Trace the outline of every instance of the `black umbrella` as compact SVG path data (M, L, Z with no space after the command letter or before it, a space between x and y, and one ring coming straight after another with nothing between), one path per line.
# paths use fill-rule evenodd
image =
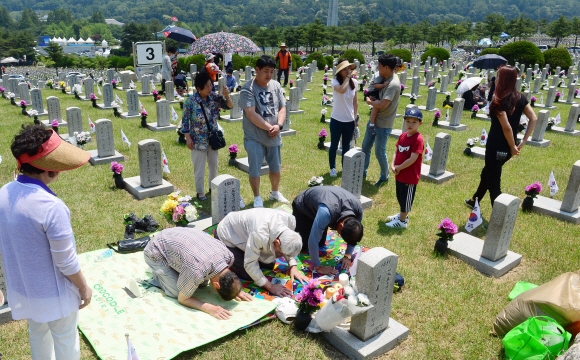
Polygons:
M164 36L171 39L175 40L179 42L183 42L191 44L198 39L194 35L191 31L180 27L174 26L163 30Z
M501 65L507 64L507 59L501 56L494 54L487 54L477 58L473 63L472 66L479 69L497 69Z

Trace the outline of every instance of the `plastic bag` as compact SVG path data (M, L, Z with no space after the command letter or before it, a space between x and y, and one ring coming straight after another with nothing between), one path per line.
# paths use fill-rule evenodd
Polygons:
M330 299L316 315L313 321L322 331L328 331L332 330L335 326L339 325L350 316L349 308L347 299L342 299L334 303Z
M552 318L545 316L531 317L508 332L502 341L505 351L506 359L513 360L522 360L526 359L530 360L555 359L555 357L565 352L568 348L571 337L571 334L567 332Z
M518 281L508 296L509 300L512 300L522 293L535 288L539 286L538 285L523 281Z

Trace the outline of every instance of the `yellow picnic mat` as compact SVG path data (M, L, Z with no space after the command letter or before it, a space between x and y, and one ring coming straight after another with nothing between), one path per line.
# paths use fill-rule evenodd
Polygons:
M143 252L138 252L131 254L116 254L99 262L95 260L105 249L79 254L82 271L94 293L91 304L79 312L79 327L100 358L110 360L127 358L127 345L125 334L128 333L140 360L170 359L185 351L201 346L225 336L260 319L276 308L273 302L259 299L249 302L223 301L211 286L198 289L194 295L201 300L222 306L234 313L229 320L218 320L203 312L187 308L179 304L177 300L165 296L160 289L146 285L139 284L143 296L137 299L129 290L130 279L147 280L151 278L150 269L145 262Z

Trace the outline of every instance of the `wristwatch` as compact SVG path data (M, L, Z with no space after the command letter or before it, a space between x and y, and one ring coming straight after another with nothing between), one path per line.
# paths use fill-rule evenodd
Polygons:
M345 254L344 257L350 259L348 260L352 260L352 255L350 254Z

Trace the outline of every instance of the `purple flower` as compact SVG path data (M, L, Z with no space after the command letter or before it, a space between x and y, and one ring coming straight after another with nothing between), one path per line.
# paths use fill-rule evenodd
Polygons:
M111 171L112 171L116 174L121 174L124 169L124 166L121 164L117 162L113 161L112 163L111 161Z
M560 91L556 92L555 96L557 97L561 97L561 93L559 92Z
M153 89L152 92L153 95L158 95L158 91L155 89Z
M457 81L457 83L458 85L462 83L464 81L460 79Z
M538 100L537 99L535 96L532 96L530 100L530 101L534 102Z
M533 197L538 194L542 191L542 185L540 182L536 181L536 182L529 185L525 187L525 191L526 195L529 195Z
M403 90L407 87L403 84L400 85L401 90Z
M5 88L1 86L0 87L0 92L5 92Z
M323 80L327 81L328 80L328 76L326 75L324 75Z
M140 114L142 115L140 116L147 116L148 114L146 110L144 109L143 109Z
M233 144L228 147L228 151L231 153L235 153L237 154L239 150L237 146L237 144Z
M328 134L325 128L323 128L318 134L319 137L327 137L328 135Z
M440 118L441 116L441 112L440 110L436 110L434 114L435 119L436 118Z
M471 110L474 112L476 112L480 110L479 106L476 104L474 105L473 106Z
M95 94L93 93L91 93L90 96L90 100L96 100L97 98Z
M117 81L114 79L112 79L111 84L117 84Z
M26 101L25 100L21 100L20 102L20 106L22 107L26 107L27 105Z
M453 223L451 219L447 218L444 218L440 224L438 228L438 229L443 231L447 234L452 235L456 234L458 230L458 227Z
M59 123L57 119L53 119L51 123L51 126L54 127L59 127Z

